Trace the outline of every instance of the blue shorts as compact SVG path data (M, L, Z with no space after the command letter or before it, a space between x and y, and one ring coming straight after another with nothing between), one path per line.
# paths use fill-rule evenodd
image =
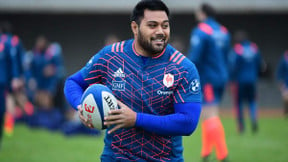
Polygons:
M224 91L224 85L222 86L215 86L211 84L207 83L207 84L202 85L202 89L203 97L202 104L206 105L215 104L219 104L221 102Z

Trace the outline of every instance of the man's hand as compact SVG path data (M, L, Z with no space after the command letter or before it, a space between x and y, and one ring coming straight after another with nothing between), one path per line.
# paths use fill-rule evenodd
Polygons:
M83 115L83 110L81 106L82 105L79 105L77 106L79 117L81 121L85 126L90 128L94 128L92 124L92 123L89 122Z
M50 77L55 75L56 71L56 69L54 65L50 64L48 66L47 64L43 70L43 73L45 77Z
M16 91L23 87L24 83L23 82L20 78L13 78L11 84L12 90L15 91Z
M110 115L104 118L104 125L108 126L115 125L109 132L108 130L108 134L110 134L115 131L121 128L125 128L132 127L134 126L136 121L137 113L124 104L122 102L118 101L118 105L120 106L120 109L110 111L108 114Z

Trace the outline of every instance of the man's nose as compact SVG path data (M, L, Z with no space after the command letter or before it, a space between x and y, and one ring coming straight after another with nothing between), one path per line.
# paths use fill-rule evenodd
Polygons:
M156 32L157 35L160 34L164 35L164 31L162 27L160 26L158 26Z

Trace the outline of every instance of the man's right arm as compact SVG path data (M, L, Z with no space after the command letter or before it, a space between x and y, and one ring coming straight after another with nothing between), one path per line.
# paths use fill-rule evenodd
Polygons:
M81 71L79 71L69 77L67 79L65 82L64 89L64 93L67 100L70 104L75 110L78 110L77 106L81 104L80 102L82 95L85 90L89 85L88 84L84 79L82 76Z

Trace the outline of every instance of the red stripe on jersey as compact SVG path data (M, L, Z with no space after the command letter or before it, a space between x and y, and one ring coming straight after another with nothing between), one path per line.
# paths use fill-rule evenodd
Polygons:
M288 60L288 49L286 52L285 50L284 56L287 62Z
M258 47L255 43L251 43L251 45L250 46L255 54L258 52Z
M242 45L238 43L234 45L234 51L237 53L235 54L242 55L244 50Z
M1 38L1 42L3 42L3 43L7 41L8 40L8 36L6 35L2 35Z
M114 49L116 43L115 42L112 46L111 52L115 52Z
M5 47L3 43L0 42L0 52L3 52L4 51L4 47Z
M183 104L184 102L184 101L178 89L177 91L178 95L182 102Z
M116 46L116 52L120 52L119 51L120 42L118 42Z
M162 56L166 50L166 47L160 54L152 58L158 58Z
M96 76L94 77L86 78L84 79L85 81L95 79L100 77L102 76Z
M210 84L206 84L204 87L204 98L206 102L212 102L214 99L214 95L213 86Z
M19 42L19 38L17 36L13 36L11 40L11 44L13 47L17 46Z
M228 31L226 27L225 26L221 26L220 29L223 33L228 33Z
M177 49L171 56L169 60L170 61L173 59L178 52Z
M178 62L176 63L179 64L183 61L183 60L185 57L186 56L182 56Z
M96 70L91 70L89 73L89 74L99 72L103 71L98 69Z
M188 83L188 79L187 81L186 77L182 78L187 82L185 83ZM186 74L188 73L187 71Z
M180 52L174 60L172 61L175 62L180 58L178 57L183 56Z
M186 91L183 85L184 84L180 84L181 88L182 88L184 93L186 93Z
M213 33L213 31L212 26L211 28L208 24L204 23L200 23L198 26L200 30L209 35L212 35Z
M125 41L122 41L121 46L120 52L124 52L124 47Z

